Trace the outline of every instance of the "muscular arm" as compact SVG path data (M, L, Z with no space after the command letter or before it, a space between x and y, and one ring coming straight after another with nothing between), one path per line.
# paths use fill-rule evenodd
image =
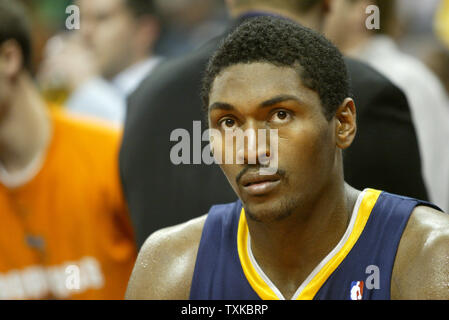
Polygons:
M399 246L392 277L391 294L392 299L408 299L449 300L449 216L445 214L428 207L420 206L414 210L405 230Z
M197 252L206 215L180 225L158 231L149 237L143 246L139 254L131 276L125 298L132 300L142 299L151 300L183 300L189 298L191 282L192 280Z

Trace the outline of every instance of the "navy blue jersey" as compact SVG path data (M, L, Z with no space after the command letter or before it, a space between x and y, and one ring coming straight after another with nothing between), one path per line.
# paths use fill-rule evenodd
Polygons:
M429 203L372 189L365 189L357 199L348 227L340 242L318 265L298 288L292 299L320 300L327 299L339 300L346 299L390 299L390 285L392 272L397 250L403 231L414 208L420 204L438 208ZM190 299L236 300L284 299L281 293L260 268L251 252L250 239L245 213L240 200L234 203L212 207L205 222L199 247L190 293Z

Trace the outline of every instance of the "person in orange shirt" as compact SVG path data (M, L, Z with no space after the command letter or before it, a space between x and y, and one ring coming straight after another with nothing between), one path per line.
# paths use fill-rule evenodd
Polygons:
M66 116L63 111L50 111L34 83L30 71L30 61L31 51L29 26L23 9L15 0L0 0L0 299L122 299L136 256L133 232L118 177L118 150L121 131L101 124Z

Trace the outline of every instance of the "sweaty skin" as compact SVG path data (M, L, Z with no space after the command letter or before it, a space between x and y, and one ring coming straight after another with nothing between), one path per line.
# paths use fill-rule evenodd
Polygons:
M241 173L256 168L244 164L222 164L221 168L244 205L251 239L253 253L260 266L284 296L289 298L325 256L337 245L347 228L354 205L360 192L343 182L342 150L350 146L356 133L355 106L351 98L345 99L331 120L326 119L317 93L303 86L296 70L286 67L279 67L266 63L250 63L230 66L220 73L215 80L210 93L209 124L211 128L219 130L256 130L261 128L278 129L279 136L278 165L283 174L272 177L278 179L278 183L265 194L255 195L246 188L244 175L240 180ZM413 211L400 243L394 268L391 287L393 299L449 299L449 218L436 210L421 206ZM149 237L140 252L126 294L126 299L188 299L200 239L206 215L180 225L159 231ZM227 144L222 141L213 141L213 148L234 149L247 161L249 153L265 153L256 146L252 149Z
M190 290L198 248L204 223L206 219L206 215L180 225L160 230L151 235L146 241L142 247L137 259L133 272L131 276L126 294L126 299L185 300L189 298Z

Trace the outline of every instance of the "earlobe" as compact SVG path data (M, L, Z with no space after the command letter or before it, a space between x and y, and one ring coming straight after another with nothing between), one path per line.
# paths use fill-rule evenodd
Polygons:
M355 137L356 131L356 110L354 102L351 98L346 98L337 110L336 115L336 136L337 146L342 149L348 148L352 143Z

